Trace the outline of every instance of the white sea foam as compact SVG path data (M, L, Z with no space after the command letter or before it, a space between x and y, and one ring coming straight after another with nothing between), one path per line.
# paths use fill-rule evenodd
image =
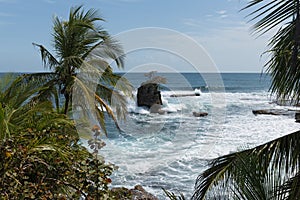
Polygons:
M137 184L147 185L151 191L163 199L161 187L168 189L178 189L183 192L188 198L192 194L194 183L198 174L206 168L207 160L241 149L258 145L294 131L299 130L299 124L295 123L292 115L282 116L261 115L257 116L252 114L252 109L265 109L274 108L287 109L291 107L284 107L273 104L268 92L237 93L203 93L199 96L179 97L169 97L173 94L185 94L189 92L193 93L195 91L168 91L162 92L163 102L163 109L169 112L164 115L154 114L150 114L147 109L137 107L134 101L129 102L128 108L131 113L125 122L121 123L121 127L125 132L117 137L104 139L107 145L102 152L106 159L120 167L113 177L115 186L133 186ZM198 111L208 112L208 117L197 118L192 115L193 111ZM214 98L219 98L223 97L223 104L219 104ZM224 121L219 120L221 116Z

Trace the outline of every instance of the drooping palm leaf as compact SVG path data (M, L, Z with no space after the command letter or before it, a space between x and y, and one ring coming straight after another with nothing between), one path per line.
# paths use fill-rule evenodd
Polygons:
M106 37L104 41L95 48L91 53L94 56L105 59L110 59L114 60L117 64L118 67L123 68L124 66L124 59L125 55L123 50L120 45L117 41L110 37Z
M110 61L115 61L119 67L123 67L124 57L124 53L122 47L97 23L105 21L103 19L95 9L84 10L82 5L71 8L67 21L55 16L53 23L53 43L55 55L53 55L45 48L41 45L33 44L40 48L42 59L47 68L52 70L55 75L55 81L48 82L48 84L55 84L59 91L56 96L52 87L48 89L54 92L51 95L57 100L58 93L64 95L64 113L66 114L72 110L73 98L78 99L76 95L89 94L85 102L90 102L85 105L81 103L81 109L94 109L95 103L95 97L96 87L90 86L101 82L101 78L104 80L106 88L115 88L109 93L104 91L100 95L113 95L111 96L99 96L100 92L96 97L98 104L106 109L99 109L97 104L97 112L106 112L117 123L112 107L118 116L125 116L126 110L125 97L119 93L121 92L125 95L131 94L131 87L128 81L113 74L108 64ZM104 128L104 113L94 113L98 118L100 123ZM94 92L85 90L86 87L94 88ZM82 92L74 94L74 88ZM103 73L109 68L109 73ZM116 84L118 79L120 84ZM79 83L74 87L74 83ZM88 72L90 69L93 73ZM83 102L85 100L78 100Z
M266 63L265 67L272 77L271 92L277 95L279 99L292 99L296 104L299 100L299 72L300 66L298 57L300 44L300 13L299 8L300 0L273 0L269 1L265 0L251 0L244 9L245 10L255 9L247 16L251 17L250 21L256 21L252 29L257 33L263 34L271 30L275 30L276 31L275 35L271 38L269 45L270 50L265 53L270 54L270 60Z
M273 191L271 197L280 199L279 195L274 192L280 184L291 179L295 174L299 173L300 158L299 137L300 132L295 132L254 148L240 152L235 153L217 158L211 162L210 167L198 177L193 199L202 199L214 189L217 184L220 191L224 190L228 193L243 198L256 199L260 196L265 195L262 199L267 198L268 192L257 192L260 191ZM269 42L270 50L266 52L270 55L270 59L265 65L272 78L271 92L284 100L289 99L293 100L298 103L300 95L299 85L300 75L299 49L300 45L300 0L251 0L244 9L252 10L248 16L251 17L250 21L256 21L253 27L254 31L262 34L279 27L276 33ZM271 185L271 189L266 190L262 188L268 184L259 184L253 173L260 172L260 176L263 180ZM256 171L247 170L246 166L253 164L251 160L238 158L254 158L256 165L254 169ZM238 181L242 176L248 182L243 185L243 181ZM234 186L235 190L226 190L226 186L230 188ZM279 181L275 181L274 174L278 177ZM240 171L249 171L244 174ZM273 179L273 181L265 181ZM285 196L280 197L285 198Z
M48 67L50 70L53 69L58 65L59 65L59 61L57 61L55 57L42 45L34 43L32 43L33 45L38 47L40 51L41 56L44 66L47 70Z
M248 13L248 17L251 17L250 21L257 21L253 27L254 30L258 32L263 32L260 34L262 34L271 30L277 26L291 19L295 14L295 2L297 1L291 0L273 0L269 1L265 0L251 0L246 7L241 10L252 9L256 9L249 14Z
M300 198L300 189L299 191L300 185L300 175L298 172L296 175L292 177L287 181L285 183L278 187L277 192L279 193L277 194L279 197L283 197L280 199L295 200L299 200Z
M231 179L235 180L238 176L234 173L239 172L241 164L239 161L241 157L244 158L250 157L255 158L256 165L260 166L260 171L263 175L267 174L269 169L272 169L273 172L277 172L279 177L285 177L287 178L299 170L300 158L300 131L298 131L271 141L259 146L240 152L234 153L217 158L211 161L209 169L206 170L197 178L195 190L193 197L193 199L204 199L208 192L216 185L220 182L225 183L230 180ZM228 187L226 183L224 187Z

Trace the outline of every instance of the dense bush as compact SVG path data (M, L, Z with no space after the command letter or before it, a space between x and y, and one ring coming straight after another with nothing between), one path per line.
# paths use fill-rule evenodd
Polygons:
M97 159L83 147L79 143L75 128L69 124L62 125L57 123L51 124L41 130L34 127L25 127L17 132L11 133L11 137L1 141L0 152L0 196L4 199L28 199L77 199L81 196L96 198L102 198L109 196L108 185L111 181L109 177L113 170L113 166L104 163L104 161ZM55 116L64 120L60 114Z
M68 119L66 115L54 112L52 102L37 100L33 97L44 88L37 88L33 82L24 82L22 77L18 77L15 81L1 84L0 97L0 199L10 200L17 199L79 199L82 197L86 199L116 199L107 186L112 182L109 177L114 169L114 165L106 164L103 159L98 158L98 151L103 146L103 142L98 139L100 128L96 126L89 131L94 132L94 137L88 142L93 152L89 152L81 143L73 121Z

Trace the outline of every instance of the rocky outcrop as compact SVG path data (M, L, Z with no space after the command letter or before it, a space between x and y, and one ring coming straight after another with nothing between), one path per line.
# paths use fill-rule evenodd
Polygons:
M260 110L254 110L251 112L255 115L261 114L270 115L288 115L290 114L288 110L278 109L264 109Z
M203 117L208 115L208 113L206 112L193 112L193 116L198 117Z
M148 83L142 85L138 88L137 99L137 105L140 106L144 106L150 108L155 104L162 105L161 94L158 88L158 84L154 83Z
M200 94L173 94L169 96L172 97L182 97L195 96L200 96Z
M128 199L129 195L131 200L158 200L158 198L153 195L152 194L147 192L141 185L137 185L132 189L128 189L123 187L121 188L114 188L111 190L116 198L121 199Z
M134 200L158 200L158 198L157 198L153 195L152 194L147 192L141 185L138 185L134 187L135 188L130 190L130 191Z
M300 112L296 112L295 115L295 122L300 123Z
M165 111L161 109L163 107L159 104L153 104L150 108L150 110L149 108L150 113L154 113L165 114Z

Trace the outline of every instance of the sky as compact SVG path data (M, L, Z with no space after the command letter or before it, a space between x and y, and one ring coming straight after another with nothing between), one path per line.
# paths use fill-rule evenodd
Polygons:
M52 24L54 15L66 20L71 6L83 5L86 10L90 8L98 9L105 21L101 24L109 33L117 38L125 32L135 33L135 30L144 30L143 34L138 35L142 38L146 34L149 27L159 30L166 30L180 34L196 42L202 47L220 72L261 72L266 59L260 55L267 50L267 45L270 35L265 35L261 37L251 34L251 23L246 16L250 11L239 11L247 4L248 0L152 0L70 0L66 1L58 0L0 0L0 72L31 72L44 71L38 49L33 46L32 42L44 45L47 49L52 50ZM127 60L125 60L125 71L129 71L137 68L137 66L156 64L163 65L178 71L194 71L190 63L179 56L156 50L143 48L138 51L128 53ZM177 44L187 51L192 51L184 44ZM154 36L156 41L163 42L163 38ZM121 44L129 41L121 37ZM180 42L175 39L173 43Z

